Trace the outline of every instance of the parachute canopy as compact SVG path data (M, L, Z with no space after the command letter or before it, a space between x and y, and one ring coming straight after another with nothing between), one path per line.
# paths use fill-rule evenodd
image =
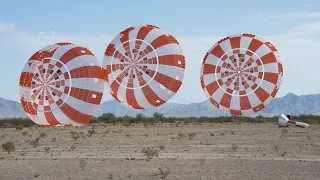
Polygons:
M178 42L174 37L155 26L151 25L146 25L142 26L138 26L130 27L118 34L107 47L104 58L102 67L106 70L107 74L105 79L110 89L111 95L118 101L123 104L134 109L140 109L158 107L166 102L177 93L182 83L185 69L185 58Z
M27 114L36 124L49 126L72 125L81 125L85 124L92 118L100 104L104 89L103 71L98 61L91 51L86 48L72 44L72 43L65 42L50 45L36 52L26 63L20 77L20 99L24 110Z
M277 50L271 43L251 34L242 34L224 38L217 42L207 53L204 58L201 71L201 76L200 80L203 89L212 104L221 109L233 115L242 115L251 114L259 111L266 107L269 102L275 97L281 84L283 74L283 70Z

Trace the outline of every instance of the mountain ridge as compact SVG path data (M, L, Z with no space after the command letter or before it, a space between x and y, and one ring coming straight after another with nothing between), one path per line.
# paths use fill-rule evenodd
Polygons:
M155 108L140 110L135 110L127 107L123 105L115 100L108 100L101 104L96 113L95 116L99 116L105 113L112 113L117 116L135 116L140 113L146 116L152 116L156 112L161 113L165 116L180 117L195 117L206 116L210 117L225 116L230 116L226 113L212 105L208 100L203 102L186 104L172 103L166 103L159 107ZM268 117L276 116L282 113L294 115L306 114L315 115L320 115L320 94L298 95L300 96L290 93L285 96L278 98L273 99L266 108L250 116L256 116L260 115ZM26 113L24 112L20 103L18 102L6 99L0 97L0 118L26 117Z

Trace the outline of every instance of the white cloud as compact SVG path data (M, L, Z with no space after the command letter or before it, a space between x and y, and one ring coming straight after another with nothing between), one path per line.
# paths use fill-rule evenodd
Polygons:
M1 96L10 99L19 101L19 91L18 82L21 71L25 63L34 52L49 44L61 41L69 41L89 48L97 57L101 63L105 48L116 34L109 35L105 34L91 34L85 33L63 34L55 32L50 32L28 33L17 29L14 24L10 24L0 23L0 60L2 65L0 67L0 74L3 79L1 87ZM298 25L279 34L264 36L264 34L256 34L271 42L277 47L284 66L284 80L278 95L282 96L290 92L298 94L303 94L318 93L320 88L318 73L320 69L319 50L320 44L320 22ZM185 36L176 36L182 47L186 57L186 71L184 80L181 88L172 101L183 103L199 102L206 99L199 82L202 59L209 48L222 37L215 36L209 37ZM111 97L106 89L104 99L111 99Z

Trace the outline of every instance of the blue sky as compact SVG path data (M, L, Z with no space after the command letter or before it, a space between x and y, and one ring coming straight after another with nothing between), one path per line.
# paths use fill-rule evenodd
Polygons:
M47 45L60 41L71 41L77 44L86 46L93 51L101 63L104 49L116 34L132 25L151 24L158 26L176 37L182 46L186 56L187 68L184 82L182 87L172 101L182 103L200 102L207 99L199 86L199 76L202 59L207 50L218 40L222 37L238 33L252 33L260 36L272 42L278 49L284 65L284 81L279 92L278 96L282 96L290 92L298 94L320 93L320 86L317 78L319 70L317 62L319 56L317 52L320 45L320 1L299 1L295 0L287 1L256 1L252 0L234 1L229 0L219 1L210 0L184 1L172 1L168 0L156 1L139 0L133 1L105 1L69 0L43 1L35 0L26 2L10 0L1 2L0 11L0 60L4 66L0 66L0 75L7 78L2 80L7 85L0 88L1 97L19 101L19 88L17 84L20 73L25 63L34 52ZM106 90L105 100L111 99ZM195 95L190 97L191 91Z

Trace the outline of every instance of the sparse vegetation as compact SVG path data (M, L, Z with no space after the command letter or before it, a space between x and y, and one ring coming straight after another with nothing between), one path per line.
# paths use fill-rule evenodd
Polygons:
M189 133L188 136L189 136L189 140L192 140L196 135L196 133Z
M29 133L26 131L25 131L21 133L23 134L21 135L25 136Z
M84 159L81 159L80 162L80 166L82 171L83 171L87 163Z
M91 137L92 137L92 136L96 131L93 129L89 130L88 131L88 135L86 136Z
M232 149L235 153L237 151L238 147L238 145L234 144L232 144Z
M34 147L35 147L39 146L39 143L40 137L39 137L34 140L30 141L30 144Z
M23 130L23 127L22 126L18 126L17 125L16 130Z
M9 142L4 143L3 142L2 147L5 152L8 152L9 155L11 152L15 151L15 144L14 146L13 142L9 141Z
M186 135L183 133L180 132L176 135L178 135L178 139L180 140L184 138L185 138Z
M170 173L170 169L168 168L159 168L160 173L159 174L161 179L165 179L169 174Z
M243 122L256 123L277 122L278 117L267 117L259 116L255 117L235 116L206 117L187 117L183 118L177 117L166 117L160 113L154 113L152 117L147 117L143 114L139 114L135 117L125 116L121 117L117 117L111 113L106 113L99 117L95 117L91 119L90 124L99 123L106 123L115 124L119 122L126 124L130 124L142 123L147 126L154 124L155 122L170 123L176 123L176 126L179 126L181 122L185 124L206 123L225 123L232 122L239 123ZM11 127L15 127L18 131L24 127L36 126L36 124L28 118L2 118L0 121L0 127L10 128ZM312 115L301 115L297 116L292 116L291 119L292 119L310 124L320 124L320 116Z
M71 131L70 132L71 136L74 141L77 141L80 137L80 133L79 132Z
M47 154L49 152L51 148L49 147L45 147L44 149Z
M43 138L47 136L47 133L43 132L40 133L40 138Z
M159 146L159 149L150 147L146 148L143 148L141 151L142 154L143 152L144 156L146 156L148 160L152 159L153 157L157 157L159 156L159 152L164 149L164 146Z

